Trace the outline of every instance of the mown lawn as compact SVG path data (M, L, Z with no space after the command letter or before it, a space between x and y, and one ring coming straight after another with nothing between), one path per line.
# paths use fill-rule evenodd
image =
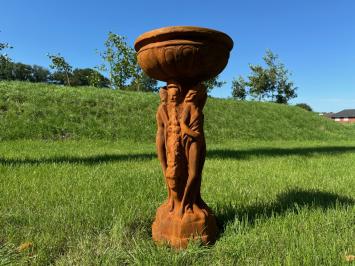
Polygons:
M58 265L110 265L133 264L160 265L347 265L346 256L355 254L355 142L229 142L208 145L208 157L205 164L202 189L203 197L216 214L221 234L214 246L201 247L195 242L185 251L176 251L166 247L157 247L151 240L151 225L156 208L167 198L160 167L155 155L154 143L117 142L88 140L47 142L18 140L0 143L0 264L26 264L43 265L52 263Z

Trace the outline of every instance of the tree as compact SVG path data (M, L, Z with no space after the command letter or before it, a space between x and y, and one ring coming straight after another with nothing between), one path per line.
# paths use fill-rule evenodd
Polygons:
M50 74L49 70L39 66L35 65L32 66L27 64L11 62L11 61L8 62L0 60L0 79L5 80L14 80L34 82L48 82L49 80Z
M31 81L33 69L32 70L32 66L26 64L20 63L13 63L12 72L12 79L14 80L27 81Z
M108 87L111 85L110 84L109 80L96 70L89 68L79 69L81 68L76 68L75 70L68 74L68 75L71 82L71 86L89 86L100 87L100 88L104 87ZM67 78L66 74L62 71L57 71L51 74L51 82L58 84L66 84L67 80Z
M8 55L7 53L4 53L2 52L8 49L10 49L14 48L7 43L5 42L0 42L0 59L7 59L5 60L11 61L11 60Z
M0 80L12 80L12 74L13 62L12 62L5 57L0 56Z
M89 80L88 81L90 86L101 88L109 88L110 86L110 80L101 74L101 73L94 69L91 69L91 72L89 76Z
M56 71L50 74L50 76L49 81L50 79L50 83L58 84L59 85L63 85L67 84L67 78L65 73L61 71ZM69 75L71 75L70 73Z
M276 99L275 101L276 103L287 104L290 99L298 97L297 96L296 91L297 87L295 87L293 82L292 81L288 81L288 72L285 68L281 68L278 73L277 85L276 89L277 89Z
M310 105L309 105L305 103L299 103L294 106L296 106L308 111L312 112L313 110Z
M241 77L233 81L232 86L232 94L235 99L246 99L247 95L254 99L263 100L269 100L278 103L287 104L290 99L297 97L296 91L297 87L295 87L293 82L289 80L290 73L282 63L278 60L278 56L268 49L263 59L266 65L266 67L258 65L250 65L251 73L248 77L248 81L246 81Z
M225 81L221 81L220 82L218 74L216 77L215 75L215 77L203 82L203 83L206 87L208 93L210 93L214 88L218 88L222 87L222 86L227 83Z
M61 72L65 74L66 80L67 85L71 86L69 76L72 72L72 66L71 66L65 61L64 57L60 56L60 54L55 55L47 54L47 55L51 61L50 69L56 69L57 72Z
M86 86L105 87L109 87L109 80L97 71L93 69L89 68L85 68L83 69L77 68L72 72L72 76L71 78L72 82L72 86Z
M108 37L104 44L106 48L105 51L99 53L105 63L100 66L99 70L109 72L109 77L112 87L116 89L122 89L127 85L128 80L133 79L139 79L139 68L137 62L136 56L133 48L129 47L125 40L125 37L109 32Z
M11 75L12 75L11 71L12 67L12 62L10 58L7 53L5 53L3 52L9 49L10 49L14 48L7 43L4 43L0 42L0 80L7 80L11 79Z
M37 65L33 65L32 68L31 81L34 82L48 82L50 77L50 73L48 69L42 67Z
M160 90L159 89L157 85L157 80L151 78L147 75L141 70L140 69L138 76L134 79L133 80L130 85L126 87L127 90L134 91L158 92Z
M232 97L235 99L241 100L245 100L247 95L246 87L246 83L244 79L240 76L238 79L234 79L232 82Z

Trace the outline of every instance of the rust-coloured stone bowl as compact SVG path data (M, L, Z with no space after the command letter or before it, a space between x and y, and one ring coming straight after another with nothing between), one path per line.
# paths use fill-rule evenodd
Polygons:
M146 74L155 79L168 82L172 81L187 82L197 82L209 79L219 74L225 67L228 61L230 52L233 47L233 42L231 38L224 33L218 31L205 28L188 26L175 26L157 29L143 34L137 38L134 46L137 53L138 62Z

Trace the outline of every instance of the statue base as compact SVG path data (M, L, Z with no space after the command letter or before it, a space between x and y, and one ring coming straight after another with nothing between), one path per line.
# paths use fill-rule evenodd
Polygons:
M204 244L212 244L215 242L217 229L216 220L211 211L206 208L200 208L194 203L193 210L186 211L181 218L177 212L178 207L171 211L167 203L165 203L157 209L156 217L152 227L152 236L154 241L161 244L165 243L175 248L186 248L190 240L200 241Z

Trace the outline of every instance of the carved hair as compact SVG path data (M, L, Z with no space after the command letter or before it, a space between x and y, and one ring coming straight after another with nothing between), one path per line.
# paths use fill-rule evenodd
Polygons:
M163 87L161 87L159 91L159 94L161 102L166 102L167 100L168 95L167 91L167 87L165 86Z
M186 102L192 102L197 98L196 96L198 95L198 91L194 88L192 89L190 89L187 93L184 100Z
M176 84L169 84L167 87L168 92L172 90L176 90L178 95L179 94L181 93L181 89L180 85Z
M207 98L206 87L202 84L198 84L198 85L191 88L187 93L184 100L186 102L192 102L201 103L198 105L204 106L205 103Z

